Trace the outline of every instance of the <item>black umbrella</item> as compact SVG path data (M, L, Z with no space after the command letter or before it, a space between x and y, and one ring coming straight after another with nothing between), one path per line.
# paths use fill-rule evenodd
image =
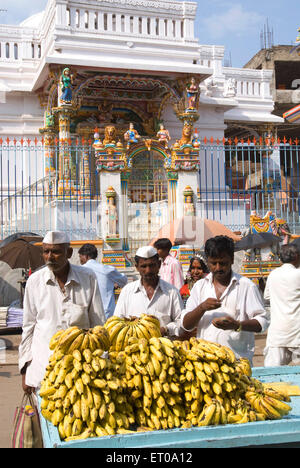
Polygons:
M279 236L276 236L271 233L265 232L267 233L261 232L263 233L251 233L247 235L240 240L235 243L235 251L246 250L257 248L261 248L273 245L273 244L280 243L281 240Z
M41 242L43 238L39 235L31 232L17 232L5 238L0 244L0 248L1 248L7 245L12 242L16 241L16 240L21 238L27 241L28 242Z
M298 238L294 239L290 244L292 245L296 245L299 249L300 247L300 238Z
M27 269L31 268L33 271L45 264L43 257L42 250L42 246L37 246L20 238L0 248L0 261L7 263L12 269L22 268Z

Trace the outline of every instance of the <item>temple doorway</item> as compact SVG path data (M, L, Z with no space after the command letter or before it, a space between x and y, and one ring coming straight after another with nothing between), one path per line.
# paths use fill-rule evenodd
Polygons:
M164 165L164 157L160 152L151 149L150 151L145 149L134 156L132 163L131 174L128 181L128 237L130 249L133 256L140 246L147 245L161 227L168 222L168 184L166 171Z

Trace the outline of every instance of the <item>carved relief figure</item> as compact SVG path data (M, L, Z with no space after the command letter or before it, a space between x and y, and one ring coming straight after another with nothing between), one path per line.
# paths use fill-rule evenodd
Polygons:
M165 128L163 124L160 124L160 130L158 131L156 136L157 136L159 142L165 146L165 148L168 148L168 142L169 142L171 138L168 130L166 129Z
M72 76L70 70L67 66L63 71L60 80L60 84L62 93L60 99L61 103L71 103L72 99L72 94L73 74Z

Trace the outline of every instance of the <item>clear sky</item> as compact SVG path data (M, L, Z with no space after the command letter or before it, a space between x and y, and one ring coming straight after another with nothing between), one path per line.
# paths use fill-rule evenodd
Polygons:
M300 0L196 0L198 5L196 27L196 34L201 44L211 44L224 45L226 61L231 60L232 67L242 67L261 47L261 33L268 21L270 31L273 31L274 45L294 44L297 36L297 30L300 25ZM31 1L25 0L0 0L0 8L8 11L0 11L0 24L17 24L31 15L44 9L48 0L35 0Z

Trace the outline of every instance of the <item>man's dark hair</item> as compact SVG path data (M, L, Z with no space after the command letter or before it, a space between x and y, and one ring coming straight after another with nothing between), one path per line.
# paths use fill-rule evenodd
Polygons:
M227 236L221 235L213 237L207 240L205 244L205 254L207 258L209 257L216 258L220 256L225 253L229 255L233 260L234 256L234 241L230 238Z
M82 245L80 249L78 250L78 254L83 255L85 255L91 258L92 259L96 259L98 255L98 252L96 247L95 246L95 245L89 243L85 243L87 244Z
M138 265L140 259L145 260L144 258L139 256L135 255L134 260L135 260L135 264ZM158 254L157 254L152 257L149 258L153 258L157 260L158 261L160 261Z
M295 261L298 257L300 253L300 251L296 244L287 244L281 246L279 254L279 257L283 264L284 263L291 263Z
M170 251L172 247L172 242L167 238L161 238L157 240L156 240L153 246L157 249L161 249Z

